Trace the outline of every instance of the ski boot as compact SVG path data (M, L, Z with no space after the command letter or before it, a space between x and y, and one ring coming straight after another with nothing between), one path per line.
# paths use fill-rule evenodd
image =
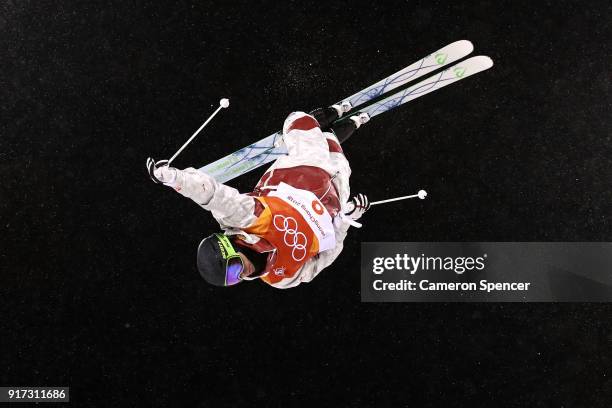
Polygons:
M344 101L339 104L335 104L331 106L331 107L335 109L338 114L338 118L342 117L345 113L349 112L352 108L352 104L348 101Z
M335 104L329 107L316 109L309 113L319 122L321 129L325 131L329 129L332 125L332 123L341 118L344 114L352 109L350 102L344 101L339 104Z

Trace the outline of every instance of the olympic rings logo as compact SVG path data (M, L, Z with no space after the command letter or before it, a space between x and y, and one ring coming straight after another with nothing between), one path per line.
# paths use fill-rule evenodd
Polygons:
M284 232L284 236L283 238L284 242L288 247L293 248L292 253L292 258L296 261L302 261L306 256L307 252L306 247L308 242L305 234L297 230L298 225L296 220L291 217L287 217L278 214L274 215L273 222L274 227L280 232Z

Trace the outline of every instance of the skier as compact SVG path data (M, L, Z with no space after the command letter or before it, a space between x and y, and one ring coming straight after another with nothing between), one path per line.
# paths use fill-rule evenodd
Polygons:
M288 288L311 280L323 269L331 264L342 250L343 242L350 225L361 226L357 221L370 206L414 198L425 199L427 192L421 189L417 194L397 197L370 203L365 195L360 194L349 201L349 179L351 170L340 146L358 128L372 118L429 93L492 67L494 62L487 56L479 56L468 58L406 88L390 93L407 83L461 59L473 51L473 44L465 39L450 44L334 105L311 113L293 112L285 121L282 133L285 147L276 144L278 134L272 135L205 166L199 171L191 167L181 171L169 165L220 110L229 106L229 99L223 98L213 114L169 160L157 162L150 158L146 162L149 175L156 182L168 185L213 213L224 232L207 237L198 246L197 263L199 272L210 283L221 286L230 286L245 280L260 279L277 288ZM227 181L267 163L281 155L259 181L253 192L244 195L214 179ZM361 110L347 120L337 121L354 106Z
M260 279L275 288L292 288L303 282L309 282L334 261L343 249L343 243L350 225L361 227L356 221L370 208L366 195L359 194L350 200L349 178L352 170L339 145L370 119L368 113L360 113L340 122L332 123L352 109L349 101L325 108L318 109L310 113L293 112L285 120L281 135L289 153L277 159L265 173L251 193L241 194L235 189L217 182L214 178L193 168L181 170L168 166L166 161L156 162L149 157L147 164L149 175L155 182L167 185L212 213L224 232L212 234L200 242L197 253L197 268L207 282L219 286L231 286L246 280Z

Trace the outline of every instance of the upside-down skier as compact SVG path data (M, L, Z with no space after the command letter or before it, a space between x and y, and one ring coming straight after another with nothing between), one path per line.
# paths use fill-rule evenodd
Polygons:
M350 193L349 180L351 169L340 145L357 129L369 120L368 113L360 113L340 122L333 123L351 109L350 102L330 106L310 113L296 112L289 115L283 125L282 138L289 154L276 160L259 181L252 192L244 194L193 168L181 170L168 166L166 161L156 162L150 158L147 162L148 173L154 181L172 187L183 196L190 198L203 208L211 212L223 231L209 236L200 242L197 252L197 268L205 281L218 286L231 286L246 280L259 279L276 288L292 288L303 282L309 282L334 261L343 249L343 242L351 225L359 227L357 221L370 206L366 195L360 194L349 200Z
M339 145L372 118L412 100L492 67L494 62L487 56L472 57L459 62L423 80L405 88L400 87L465 57L473 51L473 44L465 39L450 44L336 104L309 113L293 112L284 122L281 144L276 144L277 133L197 170L193 168L181 170L169 166L176 157L221 109L229 106L228 99L222 99L219 107L211 116L169 160L156 162L149 157L147 164L149 175L155 182L166 184L211 212L224 231L202 239L197 251L197 266L200 273L209 283L220 286L232 286L244 280L260 279L276 288L288 288L310 281L335 260L341 251L349 226L361 226L357 221L370 206L418 197L423 200L428 194L422 189L417 194L393 198L370 203L365 195L360 194L350 199L349 178L352 170ZM261 178L252 192L243 194L215 180L229 180L279 157ZM358 111L347 119L346 115L353 107Z

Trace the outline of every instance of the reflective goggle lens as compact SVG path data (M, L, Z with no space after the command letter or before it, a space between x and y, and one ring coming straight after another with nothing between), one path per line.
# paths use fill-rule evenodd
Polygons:
M237 284L241 281L240 274L244 270L244 266L242 260L239 255L228 259L226 269L226 285L229 286Z

